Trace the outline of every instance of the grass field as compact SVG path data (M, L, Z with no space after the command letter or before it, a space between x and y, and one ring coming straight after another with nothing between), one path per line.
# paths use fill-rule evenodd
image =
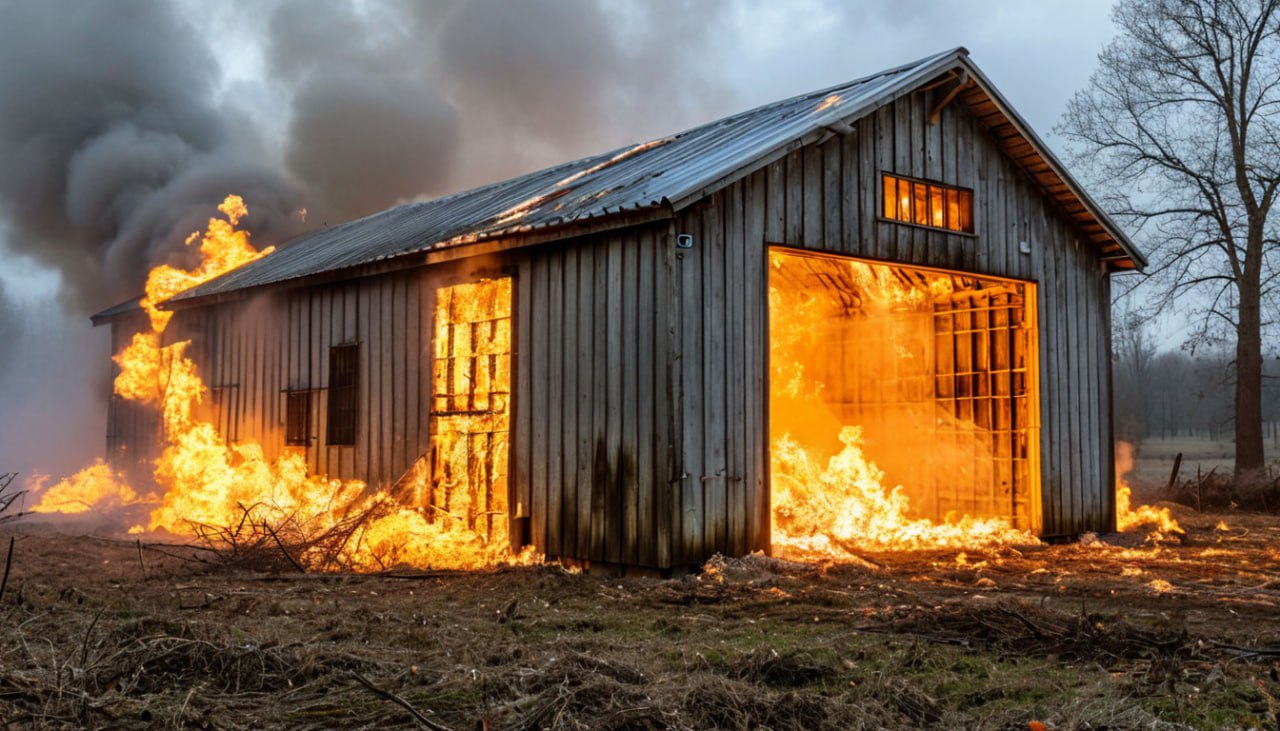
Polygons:
M0 547L15 539L12 577L0 603L0 725L18 728L310 728L561 729L756 728L793 729L926 728L1028 729L1034 720L1051 729L1275 728L1280 671L1280 519L1255 515L1187 515L1182 516L1189 538L1179 545L1145 545L1141 534L1119 536L1112 544L1033 545L992 550L868 555L874 565L800 564L761 557L712 561L702 573L670 579L592 577L549 566L469 573L427 572L360 575L243 574L199 562L199 552L105 537L60 534L47 526L7 524Z
M1178 438L1163 439L1148 438L1139 445L1135 456L1134 469L1129 478L1135 488L1151 489L1164 487L1167 483L1177 454L1182 452L1183 456L1179 474L1181 479L1195 478L1197 474L1206 474L1215 469L1221 474L1229 474L1233 469L1234 447L1233 442L1202 439Z

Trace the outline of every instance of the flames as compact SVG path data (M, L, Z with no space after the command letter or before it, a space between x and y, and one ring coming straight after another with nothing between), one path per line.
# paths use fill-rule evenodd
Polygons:
M1131 444L1122 441L1116 443L1115 455L1116 485L1116 528L1120 531L1125 531L1145 525L1152 526L1154 535L1158 537L1183 532L1181 528L1168 509L1145 505L1134 507L1131 503L1131 489L1124 477L1133 469L1133 448Z
M844 259L826 264L778 251L771 252L770 307L772 533L774 552L801 557L847 557L859 550L907 550L1036 543L1036 539L1003 516L977 516L948 509L939 521L915 511L908 487L893 484L869 454L872 449L899 467L899 474L917 474L928 480L978 483L971 471L994 453L987 430L947 412L914 385L929 368L922 343L933 341L931 303L954 295L950 277L907 279L889 268ZM873 396L854 393L871 382L883 390L893 374L872 372L862 384L850 375L853 359L870 360L876 348L883 348L902 376L898 392L879 391ZM877 403L842 411L854 397ZM869 440L867 426L876 426L876 437ZM941 433L947 438L926 441L927 436ZM845 420L852 416L864 422L860 426ZM853 342L854 350L839 350Z
M304 451L287 451L273 459L256 442L227 443L214 425L198 417L198 407L208 393L194 362L185 354L189 342L164 344L162 336L173 313L159 309L162 303L184 290L271 253L272 248L254 249L247 233L235 227L248 210L240 196L229 196L219 208L224 217L211 219L203 235L194 234L186 243L200 242L201 263L193 270L164 265L151 271L141 305L150 319L150 330L139 333L114 359L120 370L114 384L117 395L158 408L163 418L164 447L153 472L162 494L142 499L101 461L44 491L34 512L81 512L113 505L146 504L151 507L146 529L181 534L220 535L249 526L292 537L302 550L299 561L315 566L373 570L403 565L443 568L472 568L512 560L504 529L498 537L476 531L473 520L401 501L401 495L430 493L430 489L374 490L362 482L309 474Z
M804 556L846 556L859 549L882 550L910 550L961 547L970 548L1002 544L1035 543L1036 539L999 518L977 518L966 515L941 523L909 516L909 500L900 487L887 488L883 472L863 453L861 428L845 425L838 436L844 448L823 465L787 434L775 440L772 460L773 516L774 550Z

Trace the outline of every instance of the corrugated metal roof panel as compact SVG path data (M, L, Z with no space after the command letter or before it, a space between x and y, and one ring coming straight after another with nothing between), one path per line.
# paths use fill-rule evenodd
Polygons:
M298 237L270 255L181 294L174 299L197 298L355 266L515 230L528 230L624 210L653 206L680 199L770 151L853 114L911 78L943 70L948 60L964 56L964 49L957 49L848 83L763 106L674 135L585 158L487 186L426 202L412 203Z
M679 207L711 186L787 145L830 126L854 120L894 97L959 65L978 75L961 47L861 79L763 106L667 137L566 163L530 174L431 201L409 204L298 237L268 256L178 295L177 300L204 297L362 265L479 239L520 232L625 210L670 204ZM1054 167L1094 216L1102 215L1059 166ZM1141 262L1141 257L1117 229L1108 227L1123 248ZM1009 109L1008 116L1024 129L1026 125Z

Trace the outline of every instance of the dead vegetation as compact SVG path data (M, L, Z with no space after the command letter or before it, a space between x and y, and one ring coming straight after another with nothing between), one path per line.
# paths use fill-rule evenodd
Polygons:
M22 521L6 525L17 546L9 589L0 602L0 722L16 728L244 728L625 729L700 728L845 729L923 727L1025 729L1035 719L1052 729L1274 728L1280 684L1280 521L1263 515L1183 515L1189 534L1181 545L1150 545L1139 538L1083 544L869 556L866 565L797 563L761 556L712 560L702 573L668 580L587 576L548 566L469 573L441 572L374 575L300 573L270 537L241 549L244 562L192 561L211 551L54 533Z

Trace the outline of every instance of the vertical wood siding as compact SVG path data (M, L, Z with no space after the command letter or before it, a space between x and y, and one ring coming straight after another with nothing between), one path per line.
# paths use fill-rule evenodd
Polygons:
M527 506L533 543L550 555L607 563L659 567L670 565L671 469L668 452L670 426L668 320L672 313L669 280L672 265L666 225L637 228L621 234L578 239L532 250L520 259L517 280L517 386L514 398L516 421L512 466L515 504Z
M679 214L676 230L695 235L696 246L678 262L682 302L680 390L683 422L680 555L693 561L717 551L740 553L743 543L753 548L767 542L767 465L744 465L744 455L767 455L767 386L754 384L764 376L768 345L764 264L768 245L782 245L872 259L973 272L1036 281L1039 328L1040 457L1042 533L1050 535L1110 529L1113 509L1109 367L1109 282L1096 249L1041 197L1032 180L1001 153L982 125L959 101L948 106L935 126L927 121L939 94L927 91L902 97L855 123L855 133L797 150ZM881 177L883 171L973 188L975 236L966 236L881 220ZM1019 252L1019 241L1031 243L1031 254ZM733 488L743 478L743 491Z
M191 341L188 351L213 396L202 411L230 441L258 441L270 458L284 450L285 392L311 391L310 444L305 449L309 470L321 474L386 486L398 479L428 448L426 415L428 407L430 327L434 290L421 270L336 284L268 293L250 300L177 311L165 334L166 342ZM355 445L331 445L326 442L330 347L354 344L359 346Z

